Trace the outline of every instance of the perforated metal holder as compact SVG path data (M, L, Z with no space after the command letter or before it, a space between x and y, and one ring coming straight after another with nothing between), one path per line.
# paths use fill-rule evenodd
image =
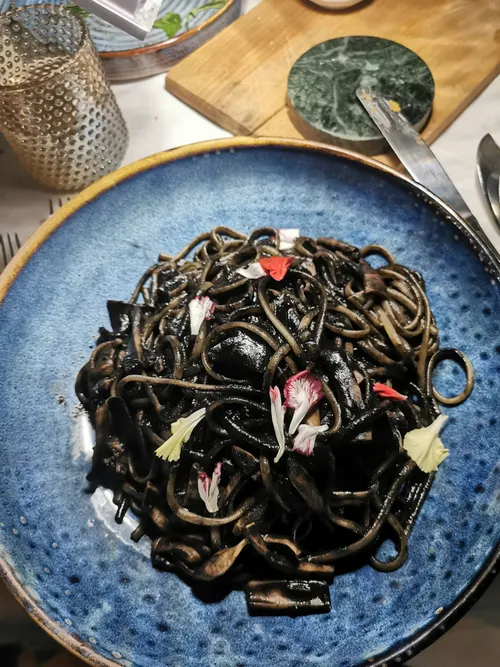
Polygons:
M0 129L27 171L41 184L50 189L72 191L81 189L119 166L127 147L128 135L125 122L110 88L84 22L64 7L51 5L33 5L28 7L11 10L0 16Z

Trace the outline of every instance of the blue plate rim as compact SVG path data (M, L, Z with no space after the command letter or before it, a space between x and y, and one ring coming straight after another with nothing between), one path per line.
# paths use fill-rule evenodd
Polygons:
M29 260L42 246L48 238L76 212L87 204L118 184L143 172L173 161L224 151L267 148L298 150L325 154L333 158L354 161L379 172L382 176L395 180L407 189L416 193L426 205L431 206L447 222L453 224L465 237L475 253L495 280L500 281L500 262L477 235L450 206L424 187L385 164L352 151L317 142L282 138L237 137L201 142L154 154L125 166L107 175L78 194L44 222L17 254L7 268L0 276L0 307L15 280ZM403 657L408 658L417 654L432 643L460 619L480 597L496 577L500 558L500 543L498 543L474 578L450 607L429 624L373 660L361 663L356 667L388 667L401 663ZM10 592L38 625L70 652L95 667L121 667L120 663L105 658L88 644L80 640L50 618L40 607L17 577L15 570L4 558L0 557L0 576Z

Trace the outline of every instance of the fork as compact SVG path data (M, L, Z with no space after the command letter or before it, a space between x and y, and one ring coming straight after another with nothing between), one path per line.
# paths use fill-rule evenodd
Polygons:
M49 198L49 214L52 215L67 202L71 200L74 195L68 195L60 197L53 197Z
M21 242L18 233L10 233L0 234L0 273L5 269L7 265L13 258L21 246ZM48 203L49 215L51 215L66 203L72 199L73 195L66 195L61 197L53 197L49 198Z
M17 233L12 234L8 233L4 235L0 234L0 273L4 270L7 265L13 258L21 246L21 242Z

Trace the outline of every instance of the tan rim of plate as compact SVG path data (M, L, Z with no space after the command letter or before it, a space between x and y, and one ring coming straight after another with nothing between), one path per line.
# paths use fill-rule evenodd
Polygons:
M170 39L148 46L119 51L99 52L100 58L104 59L125 58L139 55L143 55L157 51L189 39L209 26L220 18L237 0L227 0L226 4L218 11L201 24L182 33L178 36L175 36Z
M302 149L348 159L374 168L380 172L384 172L420 191L426 198L438 206L448 218L460 221L459 217L452 209L423 187L389 167L374 160L347 150L335 148L329 145L302 140L270 138L237 137L198 143L155 154L123 167L97 181L65 204L45 222L22 247L0 277L0 305L14 281L28 261L51 235L74 213L85 205L116 185L136 175L155 167L181 159L224 150L243 148L276 147ZM4 559L0 559L0 575L15 598L38 624L53 638L74 654L95 667L123 667L119 663L106 658L99 654L84 641L78 638L52 619L40 609L37 602L17 579L14 568ZM475 234L470 235L477 241Z

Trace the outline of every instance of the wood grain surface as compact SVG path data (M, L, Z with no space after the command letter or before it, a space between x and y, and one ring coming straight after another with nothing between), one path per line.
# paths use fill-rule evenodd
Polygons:
M256 8L238 20L171 70L166 79L166 86L169 91L233 134L265 136L304 137L290 119L286 104L287 79L290 69L299 56L314 45L328 39L349 35L371 35L395 40L412 49L427 62L435 78L436 93L432 116L423 134L430 143L442 132L500 71L500 0L374 0L340 12L325 11L305 0L263 0Z

